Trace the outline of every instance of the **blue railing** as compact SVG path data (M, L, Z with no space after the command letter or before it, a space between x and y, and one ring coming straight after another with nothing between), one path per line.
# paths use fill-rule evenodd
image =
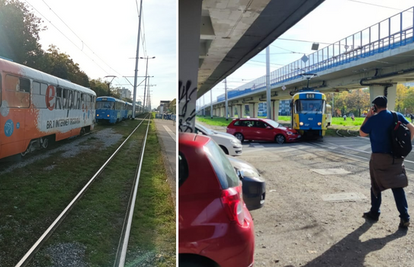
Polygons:
M301 59L295 61L270 73L270 87L276 87L281 86L290 81L302 78L302 73L316 73L355 61L361 59L406 45L414 42L413 26L414 24L414 6L378 23L319 50L307 56L305 61ZM266 75L252 81L233 90L228 91L228 99L244 95L251 92L266 89ZM217 97L217 103L225 100L224 94Z

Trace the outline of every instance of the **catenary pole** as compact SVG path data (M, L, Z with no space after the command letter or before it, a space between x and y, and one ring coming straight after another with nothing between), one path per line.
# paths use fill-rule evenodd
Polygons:
M135 71L134 82L133 101L133 117L135 120L135 106L136 98L137 80L138 69L139 51L140 38L141 22L142 4L142 0L140 1L139 20L138 32L137 45L136 56Z

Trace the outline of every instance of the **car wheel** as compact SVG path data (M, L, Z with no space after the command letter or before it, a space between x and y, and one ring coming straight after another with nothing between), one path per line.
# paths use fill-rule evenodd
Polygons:
M277 136L276 134L275 141L275 142L279 144L283 144L285 141L285 137L283 135L279 134Z
M228 149L224 146L220 145L220 147L226 155L229 155Z
M243 142L244 138L243 134L239 133L236 133L234 136L239 140L241 141L239 142Z

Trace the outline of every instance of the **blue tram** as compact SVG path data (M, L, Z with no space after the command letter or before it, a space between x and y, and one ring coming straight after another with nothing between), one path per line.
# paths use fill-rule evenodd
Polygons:
M108 122L112 124L116 123L128 118L129 107L128 103L122 100L113 97L105 96L97 97L96 102L96 120L98 123L103 122ZM132 118L132 103L131 106L131 111L130 115Z
M292 128L298 130L302 136L324 137L327 127L326 99L325 94L311 89L302 90L295 94L292 98Z

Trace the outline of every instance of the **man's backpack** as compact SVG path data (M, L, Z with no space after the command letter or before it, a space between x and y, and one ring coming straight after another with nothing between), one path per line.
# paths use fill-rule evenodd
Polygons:
M393 127L391 131L391 137L392 153L395 159L396 158L404 158L411 152L412 148L411 137L411 133L409 129L406 124L398 120L398 118L397 114L393 111L392 111L394 122Z

